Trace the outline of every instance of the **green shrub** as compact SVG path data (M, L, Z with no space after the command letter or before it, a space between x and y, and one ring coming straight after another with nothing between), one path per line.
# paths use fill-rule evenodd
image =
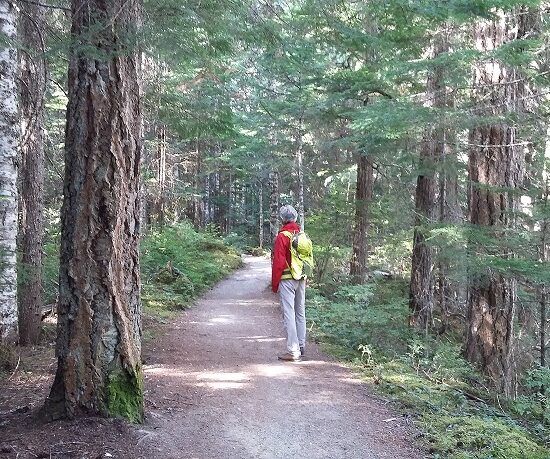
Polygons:
M141 242L141 262L143 283L142 296L145 310L158 315L166 316L172 311L189 307L192 300L203 291L216 283L233 270L241 265L241 259L236 250L228 246L212 231L199 233L188 223L182 223L153 230Z
M368 380L374 383L385 394L416 416L429 448L436 458L457 459L540 459L550 457L550 453L542 444L548 434L544 429L547 389L550 385L550 371L546 369L532 371L529 384L535 392L545 388L545 393L535 399L525 396L514 403L515 412L531 413L538 416L540 429L531 423L527 430L525 418L515 419L512 412L502 411L507 407L503 400L499 402L478 383L484 380L461 355L460 340L448 335L442 338L415 334L406 323L408 315L407 282L400 280L376 279L364 285L356 286L341 282L333 285L318 285L308 290L308 318L313 336L324 344L331 353L354 362Z

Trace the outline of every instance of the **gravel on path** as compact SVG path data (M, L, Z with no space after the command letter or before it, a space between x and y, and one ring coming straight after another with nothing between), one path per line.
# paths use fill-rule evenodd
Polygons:
M348 369L324 355L314 343L307 343L305 360L298 362L279 362L276 355L285 351L284 330L277 295L272 294L268 286L270 278L270 261L257 257L244 257L244 267L219 284L170 326L166 334L150 345L146 355L145 378L147 421L137 433L137 444L146 458L176 458L219 459L244 458L308 458L415 459L426 457L424 453L414 447L412 439L414 432L404 417L394 412Z

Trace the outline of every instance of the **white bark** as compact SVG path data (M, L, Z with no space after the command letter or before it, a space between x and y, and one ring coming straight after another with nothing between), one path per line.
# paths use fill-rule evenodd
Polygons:
M16 258L17 212L17 174L16 165L17 155L18 129L17 120L18 116L17 103L16 74L18 69L16 48L8 46L0 49L0 342L6 342L17 341ZM12 2L5 0L0 0L0 36L6 36L15 44L16 32L16 9Z

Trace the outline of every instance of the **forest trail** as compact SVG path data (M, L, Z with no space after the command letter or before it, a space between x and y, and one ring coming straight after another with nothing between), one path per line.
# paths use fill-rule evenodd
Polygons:
M369 394L368 386L360 383L353 373L321 353L315 344L308 342L305 361L289 363L277 361L277 354L284 351L283 327L277 297L268 290L270 265L267 259L246 256L244 267L220 283L170 326L166 334L148 347L145 366L147 419L139 434L138 442L144 457L213 459L220 458L370 458L415 459L425 456L413 447L409 439L411 434L402 417L391 412L382 401Z

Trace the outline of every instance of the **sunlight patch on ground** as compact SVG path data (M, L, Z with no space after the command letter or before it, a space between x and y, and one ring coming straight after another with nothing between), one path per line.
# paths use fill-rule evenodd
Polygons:
M155 375L173 377L188 378L190 374L178 369L166 367L150 367L144 366L144 373L147 375Z
M257 374L261 376L274 378L279 377L287 377L296 374L296 370L290 366L279 365L267 364L262 364L258 365L251 366L252 373Z
M321 366L328 365L328 362L319 360L302 360L295 363L301 366Z
M215 317L209 320L209 322L217 324L231 324L235 323L234 316L226 315L221 315L223 316Z
M245 387L250 380L250 376L248 374L241 372L200 372L196 377L200 382L195 386L201 387L205 386L212 389L241 389Z
M249 381L251 377L247 374L242 372L203 372L198 374L197 379L201 380L203 379L207 380L224 381Z
M264 336L252 336L250 337L237 337L237 339L242 340L246 342L255 342L259 343L268 342L275 342L284 341L285 339L286 338L278 337L279 338Z

